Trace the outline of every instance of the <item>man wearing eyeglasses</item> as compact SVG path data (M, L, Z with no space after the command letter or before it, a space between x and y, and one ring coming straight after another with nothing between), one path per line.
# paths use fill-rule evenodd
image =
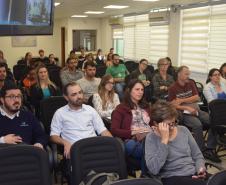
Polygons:
M13 144L25 143L26 144L31 144L37 147L42 148L47 144L47 137L34 115L31 112L20 110L22 103L22 94L20 89L16 85L12 83L7 83L9 84L5 84L1 90L1 94L0 101L1 99L0 114L0 143Z

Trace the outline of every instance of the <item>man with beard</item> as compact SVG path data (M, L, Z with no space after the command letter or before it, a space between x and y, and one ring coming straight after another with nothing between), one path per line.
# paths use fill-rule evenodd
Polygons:
M75 82L71 82L64 86L63 93L65 98L68 102L68 104L60 108L56 111L52 120L50 138L52 142L59 144L64 146L64 155L67 159L70 158L70 149L73 143L81 139L95 136L99 135L104 136L112 136L110 132L106 128L101 118L95 109L88 105L83 104L83 92L80 86Z
M0 107L0 143L14 144L23 143L27 144L31 144L37 147L43 148L47 143L47 137L44 132L34 115L28 111L20 110L22 103L22 94L20 89L13 83L8 83L10 84L5 84L1 91L1 97L0 99L2 104Z
M125 83L125 78L129 73L125 65L123 64L119 64L119 55L117 54L113 54L112 56L113 66L108 67L106 71L106 74L110 74L114 79L115 85L115 89L119 96L120 100L124 99L123 98Z
M100 78L97 78L95 77L96 73L96 66L94 62L92 61L88 61L84 64L84 68L85 76L77 81L77 82L81 88L84 94L84 102L88 102L89 97L93 95L93 94L98 92L98 87L100 83Z
M52 120L50 137L51 141L60 145L64 146L64 167L65 171L64 172L68 182L68 184L71 184L71 179L70 181L71 173L70 153L70 149L73 143L81 139L97 136L97 134L103 136L107 136L112 137L111 133L107 130L101 118L94 108L88 105L83 104L83 92L80 86L75 82L71 82L65 85L63 89L63 93L65 98L68 102L68 104L60 108L56 111Z

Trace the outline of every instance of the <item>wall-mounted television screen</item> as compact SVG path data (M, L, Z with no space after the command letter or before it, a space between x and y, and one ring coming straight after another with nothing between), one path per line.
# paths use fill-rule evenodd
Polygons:
M26 35L49 35L53 34L53 0L0 0L0 36Z

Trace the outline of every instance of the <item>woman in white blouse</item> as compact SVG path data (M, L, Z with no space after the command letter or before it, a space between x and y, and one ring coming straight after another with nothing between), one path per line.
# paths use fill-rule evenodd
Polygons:
M119 103L120 103L118 95L114 91L114 81L112 76L110 75L104 75L106 76L102 77L100 84L98 88L98 93L95 93L93 96L93 100L92 100L94 108L95 108L102 118L103 117L110 118L112 112Z

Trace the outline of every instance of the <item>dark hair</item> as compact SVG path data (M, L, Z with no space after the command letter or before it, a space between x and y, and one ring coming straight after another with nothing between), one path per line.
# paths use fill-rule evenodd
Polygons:
M25 55L25 61L26 61L29 54L31 54L31 52L27 52Z
M96 67L96 64L92 61L88 61L84 63L84 68L85 70L88 66L95 67Z
M109 53L107 56L107 60L110 61L108 60L112 60L112 58L113 54ZM111 58L110 59L110 57L111 57Z
M1 97L5 97L5 96L7 92L7 91L12 90L18 89L21 90L15 83L11 82L6 82L8 83L5 83L3 87L2 87L0 92L2 93L0 93Z
M110 52L112 50L114 50L114 48L110 48Z
M167 119L176 118L178 117L178 113L175 107L169 102L163 100L159 100L154 104L152 105L151 110L152 121L156 121L154 122L159 123Z
M113 60L115 57L115 56L119 57L119 55L117 54L113 54L112 57Z
M98 49L97 52L97 54L103 51L101 50L103 49Z
M217 71L221 74L219 69L215 68L213 68L209 71L208 76L206 82L207 83L209 83L211 81L210 77L212 77L214 72Z
M5 67L6 71L8 67L8 65L6 63L0 63L0 68Z
M131 80L130 80L125 90L124 97L123 103L124 102L128 107L129 105L130 110L131 109L137 108L136 107L135 103L132 102L130 93L131 93L132 90L137 83L141 84L143 87L144 88L145 88L143 82L141 80L137 79L133 79ZM138 105L142 108L147 108L148 106L148 104L145 99L144 94L143 97L141 99L138 103Z
M49 54L49 58L53 55L55 54Z
M172 66L172 62L170 57L166 57L165 59L169 62L169 66Z
M139 65L140 64L145 61L149 62L148 61L147 59L142 59L139 61Z
M226 63L223 63L220 68L220 72L223 77L225 76L223 73L223 68L226 67Z
M68 57L66 61L66 62L68 65L70 61L74 59L74 60L78 60L78 58L76 57Z
M63 87L63 94L67 96L68 95L68 91L67 91L69 86L79 86L79 84L78 84L74 81L68 83L64 86Z
M41 49L40 48L39 53L44 52L44 51L45 50Z

